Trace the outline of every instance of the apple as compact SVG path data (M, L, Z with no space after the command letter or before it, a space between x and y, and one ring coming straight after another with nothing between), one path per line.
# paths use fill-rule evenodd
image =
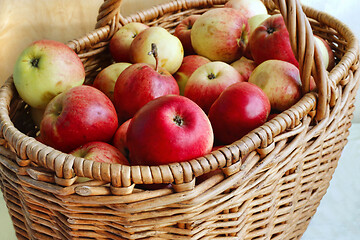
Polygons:
M322 37L315 35L314 34L315 40L315 42L319 48L322 58L325 69L330 70L334 67L335 63L334 53L333 52L329 45Z
M96 78L94 79L93 86L101 91L114 103L114 90L115 84L118 78L122 71L131 65L130 63L122 62L118 62L120 63L116 63L112 64L105 68L97 74Z
M256 67L257 66L255 62L243 56L238 60L232 63L231 66L235 68L241 75L242 76L244 81L248 81L249 78L252 72Z
M139 33L148 28L150 27L140 22L132 22L127 24L122 27L114 34L109 43L109 49L112 56L116 63L117 62L130 62L130 47L132 42L136 37Z
M201 15L197 14L195 14L184 18L176 27L174 31L174 36L178 37L180 40L183 46L185 55L193 55L196 53L195 52L192 46L191 39L191 31L192 27L195 22Z
M260 87L265 93L268 97L270 101L272 110L277 111L283 111L287 109L296 103L302 96L301 83L299 69L292 64L288 62L279 60L268 60L257 66L251 75L248 81Z
M247 20L245 16L235 9L229 8L214 8L201 15L195 22L191 31L191 39L192 45L196 53L205 57L212 61L221 61L230 63L240 58L244 54L246 46L248 42L249 32L249 28Z
M81 85L72 88L58 95L50 101L45 110L44 115L40 127L40 133L44 143L54 148L67 153L88 142L97 141L109 142L112 138L118 126L118 121L115 108L110 99L103 93L99 90L91 86Z
M248 21L250 32L250 37L252 33L262 22L264 22L268 17L272 16L266 13L265 14L261 14L255 15L248 19Z
M206 63L195 70L188 80L188 81L185 87L184 96L192 100L196 103L203 109L206 114L209 110L212 104L225 89L232 84L239 82L244 81L244 80L240 74L235 68L228 64L220 61L216 61L214 62Z
M115 163L125 165L129 165L129 163L126 157L115 147L107 143L98 141L93 141L95 142L89 142L75 149L70 152L73 156L83 158L87 160L91 160L103 163Z
M120 126L115 133L113 137L112 143L124 156L128 158L129 156L129 151L126 142L127 142L126 137L128 128L131 121L131 119L130 119L121 124Z
M35 108L45 109L50 100L60 93L70 88L83 84L85 77L85 72L84 67L80 59L75 52L63 43L51 40L41 40L31 43L19 56L15 64L13 75L14 84L21 98L32 107Z
M299 65L296 59L292 50L290 41L289 34L282 16L283 15L277 14L268 18L259 25L253 32L250 37L249 41L251 54L256 63L259 64L267 60L274 59L286 61L291 63L298 67Z
M249 29L249 39L250 39L253 32L260 24L268 18L271 16L268 14L258 14L260 15L255 15L252 17L248 19ZM250 44L247 44L246 49L244 55L245 56L250 59L253 60L252 54L251 53Z
M156 65L155 66L145 63L135 63L124 70L117 79L114 90L114 100L120 124L133 117L140 108L150 101L161 96L171 94L179 95L179 88L175 79L168 71L158 66L159 58L158 60L156 45L153 44L151 53L154 55Z
M256 85L248 82L239 82L228 87L218 98L211 107L208 115L212 125L215 137L215 142L218 144L230 144L238 140L251 131L266 122L271 109L269 100L264 92Z
M189 55L185 57L184 57L183 61L180 67L174 75L173 75L176 80L179 87L180 93L180 95L184 95L184 92L186 84L189 78L196 69L201 66L205 64L210 62L210 60L202 56L198 55Z
M237 9L240 12L248 19L256 15L263 14L267 14L267 10L264 4L259 0L229 0L224 6L224 7Z
M155 59L148 54L152 49L151 44L156 44L158 50L159 66L167 70L170 74L174 74L177 71L181 64L184 56L184 51L181 42L178 38L171 34L165 29L161 27L150 27L140 33L133 41L130 48L130 55L132 63L146 63L155 65Z
M190 160L204 155L210 153L214 140L212 128L208 118L198 105L186 97L178 95L167 95L155 99L147 104L138 111L130 123L127 134L127 142L130 154L130 163L133 165L159 165Z

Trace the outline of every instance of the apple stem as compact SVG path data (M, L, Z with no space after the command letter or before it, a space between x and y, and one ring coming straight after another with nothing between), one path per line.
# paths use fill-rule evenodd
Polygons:
M152 43L151 46L151 51L147 54L149 55L153 55L153 58L154 56L156 62L155 67L155 71L159 72L158 71L158 67L159 63L158 54L157 47L155 43Z

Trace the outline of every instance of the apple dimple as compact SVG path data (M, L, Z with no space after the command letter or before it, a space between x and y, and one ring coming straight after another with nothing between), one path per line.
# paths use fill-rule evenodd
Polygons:
M30 60L30 63L32 67L37 68L38 68L39 63L40 59L41 58L34 58Z
M174 121L176 125L180 127L184 125L184 121L182 117L178 115L175 115L174 119L173 117L173 121Z
M266 32L269 34L271 34L275 32L275 28L271 27L267 28Z
M211 73L208 75L208 79L211 80L215 79L216 77L217 76L213 73Z

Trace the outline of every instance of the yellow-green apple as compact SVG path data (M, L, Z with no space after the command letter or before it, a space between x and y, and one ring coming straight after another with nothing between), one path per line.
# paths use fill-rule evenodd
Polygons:
M204 155L210 153L214 140L212 128L209 119L199 106L188 98L178 95L168 95L157 98L151 101L138 111L130 123L127 134L127 143L130 154L130 161L131 165L159 165L190 160Z
M243 77L240 74L235 68L228 64L220 61L214 61L203 65L196 69L190 77L185 87L184 96L190 99L196 103L207 113L213 103L224 90L229 86L235 83L239 82L244 81Z
M129 165L129 163L126 157L115 147L107 143L99 141L93 141L80 146L77 148L71 151L70 154L75 155L73 156L84 158L84 159L89 160L95 161L103 163L115 163L125 165Z
M114 146L118 149L119 149L122 154L126 157L128 158L129 156L129 151L126 142L127 141L126 138L128 127L130 123L131 119L129 119L119 126L113 137L112 144Z
M210 62L210 60L202 56L198 55L187 55L189 56L185 56L181 65L177 72L173 75L177 82L179 87L180 93L180 95L184 95L184 92L186 84L188 80L188 79L197 68L205 64Z
M225 90L214 103L211 107L208 115L212 125L215 137L215 142L218 144L230 144L238 140L249 132L265 123L267 119L271 109L269 100L264 92L256 85L248 82L241 82L232 85Z
M221 61L230 63L238 59L243 55L248 42L249 28L247 20L245 16L235 9L229 8L214 8L201 15L195 22L191 31L191 39L192 45L196 53L206 57L212 61Z
M156 44L158 50L159 66L167 70L171 74L175 73L181 65L184 55L183 47L180 40L165 29L161 27L150 27L140 33L133 41L130 48L130 55L132 63L146 63L155 65L155 59L148 54L152 49L151 44Z
M279 60L267 60L256 67L252 73L248 81L260 87L265 93L268 97L270 101L272 110L277 111L283 111L287 109L293 105L302 97L301 88L301 82L300 78L299 69L292 64L288 62Z
M44 143L61 151L68 152L88 142L97 141L109 142L113 136L118 127L118 121L115 108L110 99L103 93L99 90L91 86L81 85L72 88L58 95L50 101L45 110L44 115L40 127L40 134Z
M264 4L259 0L229 0L224 6L224 7L237 9L240 12L248 19L256 15L263 14L267 14L267 10Z
M15 64L13 76L15 86L21 98L32 107L36 108L45 109L46 106L51 99L60 93L70 88L83 84L85 77L85 72L84 67L80 59L75 52L66 45L60 42L52 40L40 40L34 42L27 47L23 51L19 56Z
M140 108L150 101L161 96L171 94L179 95L179 88L174 77L166 70L158 66L158 59L156 56L156 51L153 52L156 60L156 64L155 66L145 63L136 63L131 65L122 72L116 82L114 90L114 100L120 124L133 117ZM154 50L156 45L153 44Z
M130 62L130 47L132 42L136 37L139 33L148 28L150 27L140 22L132 22L127 24L122 27L114 34L109 43L109 49L111 54L113 58L116 62Z
M323 62L325 69L330 70L334 67L335 63L334 53L333 52L329 45L322 37L315 35L314 34L315 40L315 41L320 50L323 61Z
M289 38L289 34L282 16L283 15L277 14L268 18L259 25L253 32L250 37L249 41L251 54L256 63L259 64L267 60L274 59L281 60L289 62L293 64L297 67L299 66L297 61L292 50Z
M115 84L118 78L122 71L131 65L132 64L124 62L120 62L118 63L114 63L110 65L98 73L95 79L94 78L93 86L103 92L106 96L110 98L110 99L114 104L114 90Z
M256 67L257 66L255 62L243 56L238 60L232 63L231 66L235 68L242 76L244 81L248 81L249 78L252 72Z
M183 46L185 55L191 55L195 54L195 52L192 46L191 39L191 31L192 27L195 22L201 15L197 14L195 14L184 18L176 27L174 32L174 36L178 37L180 40Z

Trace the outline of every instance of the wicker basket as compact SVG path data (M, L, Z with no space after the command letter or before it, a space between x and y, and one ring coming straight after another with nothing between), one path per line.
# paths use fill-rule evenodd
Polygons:
M67 155L42 144L33 138L38 130L29 118L29 107L18 97L11 76L0 90L0 170L2 191L17 234L18 239L300 239L328 186L346 142L354 108L354 101L359 81L359 60L358 43L352 32L342 23L330 16L307 7L302 7L296 0L263 1L271 14L279 12L283 15L289 31L293 49L300 64L304 91L308 90L310 74L314 77L319 90L307 94L295 105L239 140L206 156L186 162L160 166L124 166L116 164L102 164ZM121 0L108 0L101 6L96 30L81 38L68 43L80 56L85 66L87 74L86 81L91 82L99 71L112 62L107 48L109 39L123 24L134 21L144 22L151 26L159 25L172 32L177 24L186 16L204 12L211 8L222 7L226 0L180 0L154 7L125 18L120 15ZM329 73L325 71L318 53L314 47L313 32L326 39L334 51L337 64ZM138 188L136 184L148 184L153 183L172 183L172 188L145 191ZM197 177L216 169L215 174L200 184L195 184ZM90 182L80 183L76 181L78 176L92 178Z

